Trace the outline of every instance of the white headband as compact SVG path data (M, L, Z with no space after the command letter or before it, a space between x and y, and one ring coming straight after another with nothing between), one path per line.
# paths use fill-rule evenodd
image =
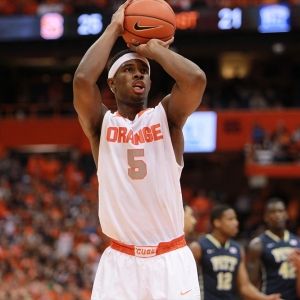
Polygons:
M113 78L116 73L122 64L127 61L134 59L138 59L144 61L147 65L149 69L149 77L150 75L150 65L148 60L144 57L136 53L126 53L115 61L113 65L111 67L108 73L108 78Z

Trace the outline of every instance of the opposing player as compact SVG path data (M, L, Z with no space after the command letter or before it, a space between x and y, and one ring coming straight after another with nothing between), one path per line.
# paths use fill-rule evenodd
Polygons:
M276 300L281 299L280 294L276 294L268 296L260 292L249 280L245 265L245 253L243 247L237 242L232 239L238 232L238 220L235 212L230 206L221 204L216 206L212 209L210 218L212 227L212 233L206 235L190 245L199 269L199 278L202 300L234 299L238 292L244 299L263 300Z
M96 164L99 184L99 218L103 232L112 239L111 246L106 249L101 258L93 286L92 300L105 299L200 299L196 265L192 254L184 239L184 216L180 183L180 176L183 165L183 155L184 143L182 129L188 117L200 104L206 84L205 73L191 61L168 49L173 39L166 42L154 39L138 46L128 45L129 51L120 53L110 60L107 83L115 95L118 111L113 113L102 103L101 94L96 83L100 75L104 70L111 51L117 39L123 33L124 10L131 1L126 1L114 14L111 22L100 37L88 50L82 59L76 71L74 79L74 105L79 117L80 123L90 142L94 159ZM156 61L174 79L175 83L169 95L165 96L156 108L147 108L147 99L151 84L150 75L150 65L148 59Z
M297 278L298 274L295 267L289 261L288 255L293 252L295 248L300 248L300 242L298 237L287 230L286 229L287 214L285 204L281 198L271 198L266 202L264 219L268 228L265 232L251 241L249 247L247 254L247 267L250 279L255 285L260 286L261 290L266 294L277 293L281 293L283 299L294 300L300 299L300 290L299 281L297 284Z

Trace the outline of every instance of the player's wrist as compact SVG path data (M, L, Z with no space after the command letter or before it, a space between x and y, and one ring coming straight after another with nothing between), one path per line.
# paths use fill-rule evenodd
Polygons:
M107 29L112 29L112 33L117 36L117 37L122 35L124 30L123 28L123 24L116 20L113 20L107 27Z

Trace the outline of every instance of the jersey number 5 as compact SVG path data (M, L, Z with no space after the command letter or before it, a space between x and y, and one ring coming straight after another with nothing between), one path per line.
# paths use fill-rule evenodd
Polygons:
M146 163L143 160L139 159L135 159L138 157L144 157L144 149L128 149L127 152L127 158L129 167L128 170L128 175L131 179L135 180L139 180L144 178L147 174L147 167Z

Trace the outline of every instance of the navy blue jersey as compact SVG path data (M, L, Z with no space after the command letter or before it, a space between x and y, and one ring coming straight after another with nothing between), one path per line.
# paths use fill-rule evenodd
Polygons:
M205 237L201 238L198 242L202 250L202 257L199 263L200 267L199 272L199 280L202 294L200 299L207 300L234 299L236 292L236 280L238 269L241 259L241 252L240 245L236 242L232 240L228 240L225 245L221 245L212 235L208 234Z
M297 236L285 230L284 238L281 239L270 231L268 230L259 236L262 242L263 247L263 251L261 259L262 263L262 292L267 293L265 294L281 293L281 297L286 300L295 300L299 299L296 292L296 279L297 275L296 270L287 260L287 255L295 248L300 248L300 241Z

